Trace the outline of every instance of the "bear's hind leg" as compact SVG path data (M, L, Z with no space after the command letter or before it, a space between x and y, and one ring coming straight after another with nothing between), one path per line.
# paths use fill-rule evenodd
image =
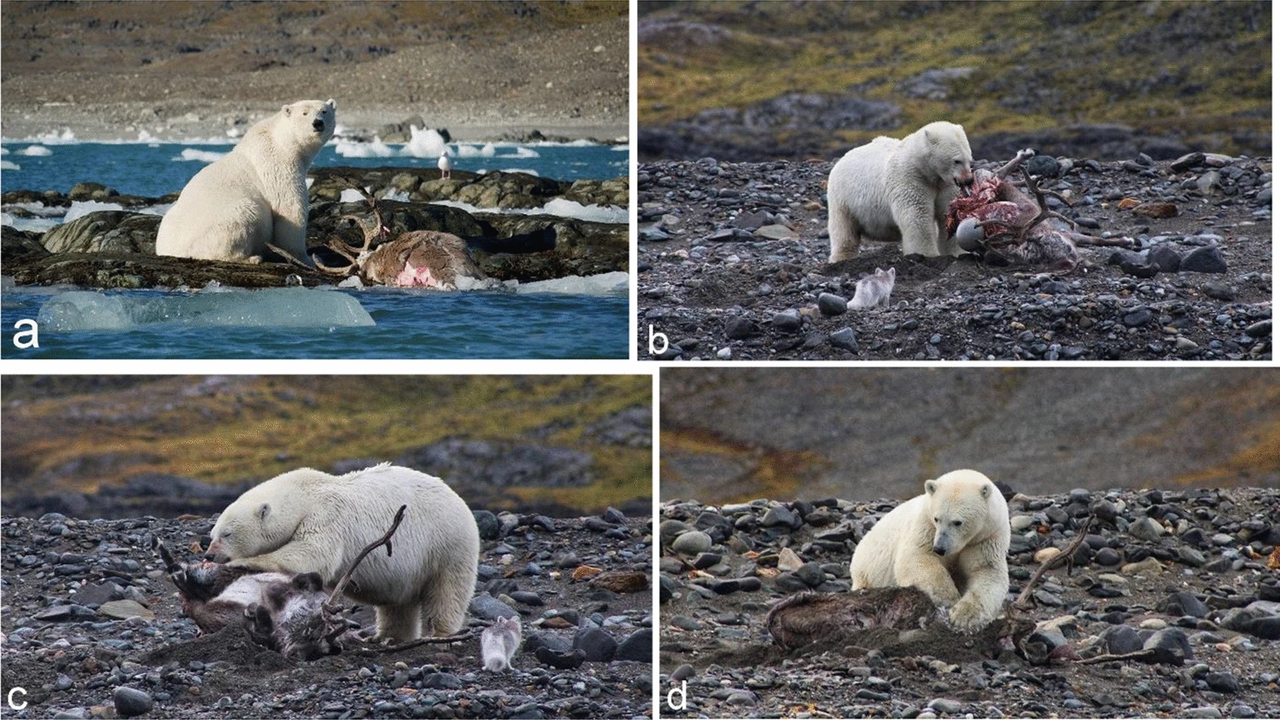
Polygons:
M415 640L422 636L422 606L418 604L408 604L393 606L376 606L377 632L377 639L389 640L397 642L406 642Z
M424 610L424 627L440 636L451 635L459 632L466 626L466 614L471 600L474 595L475 576L474 571L469 574L463 569L456 569L440 574L426 590L422 606Z

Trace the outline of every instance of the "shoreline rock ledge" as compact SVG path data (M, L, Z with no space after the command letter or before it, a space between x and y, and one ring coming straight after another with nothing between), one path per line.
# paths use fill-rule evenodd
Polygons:
M445 231L464 238L481 270L494 279L527 282L629 270L629 223L596 221L537 212L556 199L582 205L582 217L612 220L629 201L629 179L561 181L521 173L497 172L481 175L457 170L446 180L435 169L326 167L312 169L311 209L308 227L308 251L320 251L322 261L333 265L341 259L323 246L332 238L343 237L355 244L360 233L340 216L356 215L372 226L373 215L366 201L340 203L343 190L364 186L378 196L384 219L394 235L411 230ZM155 239L161 217L140 210L175 201L176 192L156 199L122 195L101 185L82 183L67 194L21 190L5 192L0 200L7 213L31 218L36 214L20 205L39 203L46 208L70 208L73 202L91 200L119 205L122 209L92 212L41 233L5 226L0 230L4 271L18 286L67 284L90 288L198 288L215 281L223 285L246 288L280 287L290 283L308 286L335 284L335 276L269 260L259 265L155 256ZM467 207L436 204L447 200Z

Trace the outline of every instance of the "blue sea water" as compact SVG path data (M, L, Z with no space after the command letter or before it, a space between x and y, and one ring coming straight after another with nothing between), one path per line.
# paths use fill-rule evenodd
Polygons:
M628 349L628 298L624 295L584 295L560 293L520 294L483 291L450 293L408 289L330 290L355 298L376 324L372 326L212 326L180 319L132 323L124 327L57 332L41 328L39 348L17 349L14 343L16 322L39 317L41 306L65 292L48 288L5 287L0 318L4 328L1 355L7 359L38 358L132 359L137 358L319 358L576 359L627 358ZM135 303L181 299L190 294L165 289L103 292L105 298L123 297Z
M1 314L4 358L319 358L488 359L577 358L626 359L629 352L629 302L619 288L603 290L588 281L543 294L482 291L447 293L430 291L379 289L340 291L354 298L373 321L373 326L247 327L235 323L209 326L181 319L123 323L111 327L40 333L40 348L15 349L15 322L39 317L43 304L74 288L55 289L14 286L6 279ZM68 191L76 182L97 181L124 194L153 197L180 190L191 177L217 155L231 150L230 144L118 143L45 143L33 154L26 154L35 143L4 142L0 168L0 190L30 189ZM558 180L610 179L628 174L629 155L625 149L591 144L531 145L450 143L454 170L522 170ZM413 157L392 146L393 156L362 157L348 145L345 157L332 145L322 149L315 166L405 167L436 167L436 157ZM152 301L178 300L191 293L166 290L119 290L101 294L138 307Z
M123 143L56 143L4 142L0 146L9 151L0 158L20 169L0 169L0 190L68 191L77 182L97 182L127 195L156 197L180 190L213 156L200 153L225 154L231 150L231 144ZM481 143L450 143L452 169L475 172L500 170L529 171L555 180L610 179L628 175L628 148L593 144L538 144L532 145L494 144L490 150ZM312 166L397 167L436 168L437 157L420 157L398 154L386 157L339 156L339 147L331 144L324 147ZM47 149L48 155L24 155L32 146ZM389 149L400 153L403 146L393 145Z

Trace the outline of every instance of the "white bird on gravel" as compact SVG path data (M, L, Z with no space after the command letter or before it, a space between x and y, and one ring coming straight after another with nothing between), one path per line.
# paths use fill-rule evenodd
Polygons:
M441 177L444 179L449 179L452 164L446 152L440 156L437 165L441 173Z

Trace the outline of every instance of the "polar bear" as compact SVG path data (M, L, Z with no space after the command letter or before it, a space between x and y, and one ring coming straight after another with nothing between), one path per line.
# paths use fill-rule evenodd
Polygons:
M278 113L252 126L229 154L204 168L187 183L173 207L162 218L156 241L156 255L259 263L271 244L310 265L306 250L306 228L310 206L305 173L324 144L332 137L335 125L336 102L330 101L302 101L283 106Z
M1010 544L1010 525L1007 503L997 488L985 475L972 470L957 470L925 482L925 493L899 505L876 523L856 547L850 566L853 589L914 586L927 594L939 606L949 607L949 618L956 627L970 631L982 628L1000 614L1009 586L1006 555Z
M421 637L424 628L437 634L454 634L462 628L475 585L480 544L477 526L467 503L438 478L411 469L383 464L337 477L307 467L286 473L249 489L223 511L213 528L208 555L215 561L262 571L296 574L314 572L330 587L350 568L359 553L385 533L400 505L408 505L403 521L392 538L393 553L371 552L356 568L345 594L355 601L376 607L378 637L403 642Z
M960 255L960 248L946 233L945 217L951 200L957 196L959 187L972 184L972 153L962 125L934 121L901 140L879 136L869 143L852 149L833 166L828 179L828 228L831 246L830 263L854 257L859 249L863 238L891 242L902 242L902 254L918 254L927 256Z

